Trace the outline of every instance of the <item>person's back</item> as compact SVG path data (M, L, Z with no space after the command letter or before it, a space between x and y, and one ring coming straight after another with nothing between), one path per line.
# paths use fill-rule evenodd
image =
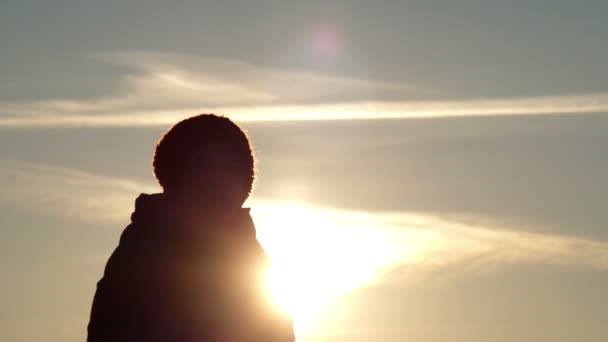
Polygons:
M155 174L164 191L153 195L141 194L137 200L131 223L122 234L119 245L108 261L103 278L99 281L92 308L87 342L120 341L262 341L290 342L295 340L292 323L268 306L263 295L261 272L267 261L264 252L256 239L254 226L247 208L240 208L251 191L254 174L254 161L247 137L236 125L226 118L210 115L201 115L180 122L168 132L157 146L154 162Z

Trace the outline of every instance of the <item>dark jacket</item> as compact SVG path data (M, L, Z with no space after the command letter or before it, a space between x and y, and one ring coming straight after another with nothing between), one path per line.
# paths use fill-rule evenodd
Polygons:
M118 246L108 261L102 279L98 282L88 327L88 342L119 342L126 341L235 342L248 341L291 342L295 340L292 322L272 308L263 294L261 270L267 262L266 256L256 238L255 228L246 207L225 222L210 228L208 223L202 222L191 225L197 230L189 230L181 223L174 207L164 194L141 194L136 201L136 208L131 217L132 221L123 232ZM200 233L208 231L222 232L222 238Z

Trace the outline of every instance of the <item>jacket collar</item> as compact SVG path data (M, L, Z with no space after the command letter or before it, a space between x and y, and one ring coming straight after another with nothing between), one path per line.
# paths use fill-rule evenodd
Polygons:
M215 237L232 235L231 238L242 239L256 238L255 226L250 215L250 208L241 208L228 215L220 221L212 221L203 216L197 216L186 215L184 210L165 193L155 193L151 194L141 193L135 201L135 209L131 216L132 223L148 233L155 233L166 236L200 239L200 238L211 239Z

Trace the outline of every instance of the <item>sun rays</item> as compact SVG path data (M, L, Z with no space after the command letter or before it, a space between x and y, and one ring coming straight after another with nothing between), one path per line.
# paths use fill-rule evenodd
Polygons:
M390 265L396 261L396 251L382 229L372 230L358 223L351 217L337 217L331 213L296 204L282 203L270 206L258 205L254 208L254 218L258 227L258 237L273 261L266 275L267 290L271 300L276 306L294 316L297 324L313 318L336 297L345 292L373 282Z

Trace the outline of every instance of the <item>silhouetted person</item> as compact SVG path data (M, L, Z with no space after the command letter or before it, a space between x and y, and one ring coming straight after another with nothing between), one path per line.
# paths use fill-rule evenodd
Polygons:
M88 342L149 341L204 342L235 342L246 341L291 342L295 340L291 321L272 309L265 299L260 271L266 262L266 256L256 238L255 229L247 208L241 208L251 191L254 178L254 159L248 139L242 130L226 117L204 114L181 121L168 131L157 145L153 163L154 173L163 189L161 194L142 194L137 198L131 221L122 234L117 248L108 260L103 277L98 283L88 328Z

